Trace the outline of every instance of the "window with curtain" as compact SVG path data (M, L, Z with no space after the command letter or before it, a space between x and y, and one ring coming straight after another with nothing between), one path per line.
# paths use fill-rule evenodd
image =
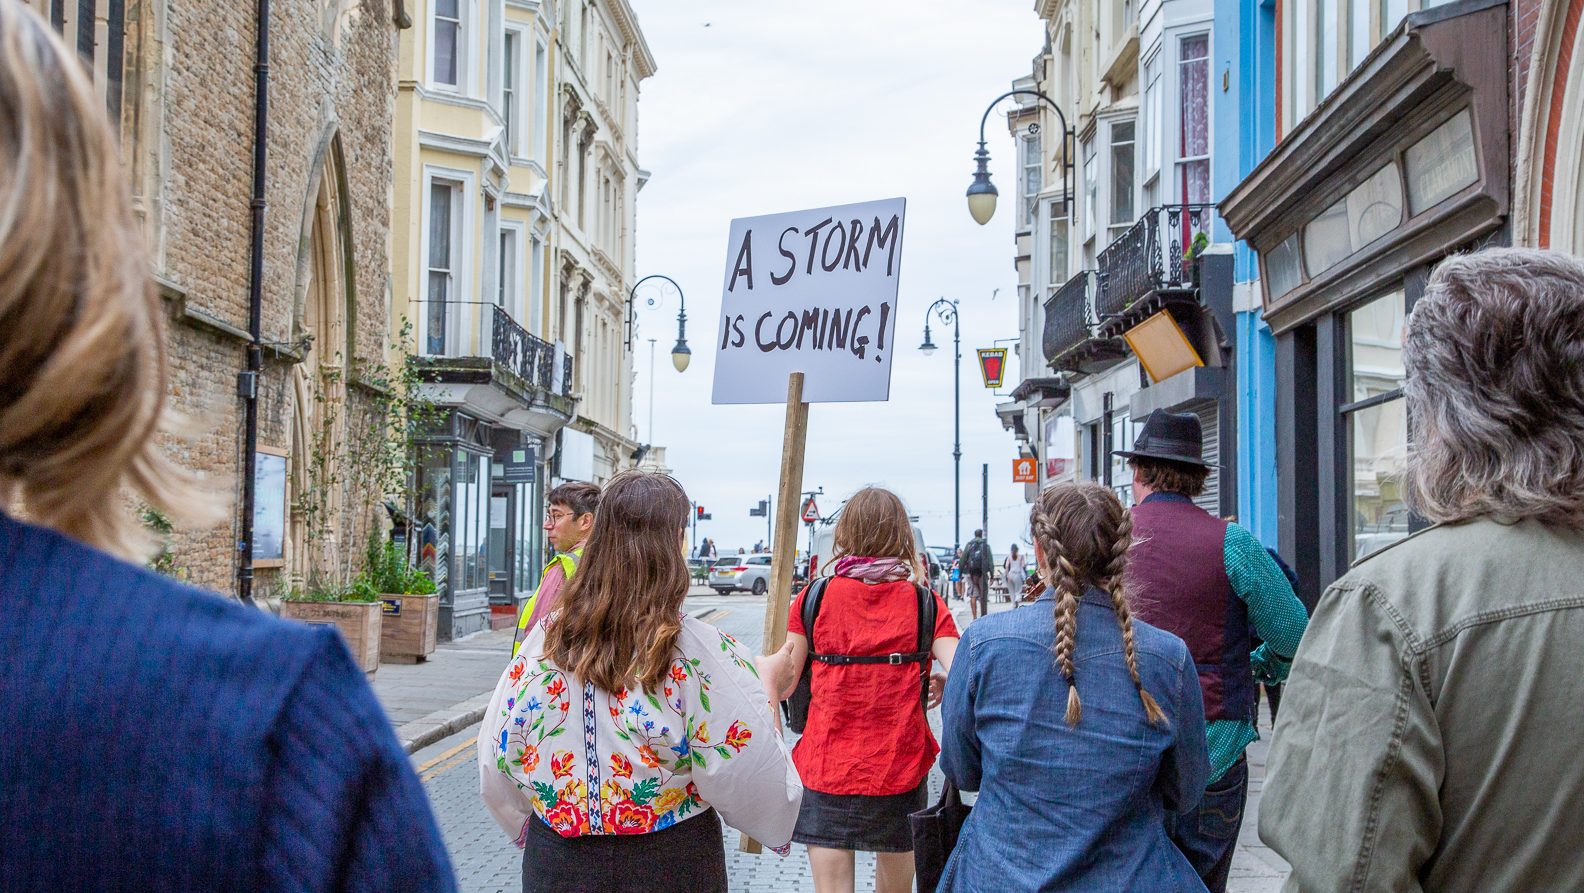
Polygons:
M430 183L427 259L427 289L424 316L426 323L425 352L432 355L444 355L446 348L447 303L452 299L455 261L454 240L455 222L455 200L458 193L457 183L436 179Z
M1084 143L1083 148L1084 208L1083 232L1086 240L1094 237L1097 227L1097 185L1095 148L1093 143Z
M1179 42L1179 103L1178 192L1177 199L1182 203L1208 203L1211 199L1209 144L1209 34L1198 34L1181 38Z
M1034 220L1034 209L1037 195L1041 188L1041 143L1037 134L1028 134L1022 138L1021 178L1023 187L1022 192L1022 204L1020 221L1025 226L1031 226Z
M517 155L520 151L517 131L518 117L516 110L516 98L519 92L517 82L519 65L517 59L517 51L519 40L519 33L512 31L506 31L503 37L502 85L500 104L507 149L509 155Z
M1127 230L1135 221L1134 193L1135 189L1135 121L1118 121L1111 124L1110 167L1110 204L1108 240L1113 240Z
M499 262L496 303L520 320L522 315L517 309L517 297L519 291L517 230L502 228L499 234Z
M1312 30L1315 36L1314 56L1316 81L1318 86L1316 105L1337 85L1339 79L1338 66L1338 21L1339 17L1338 0L1316 0L1317 27Z
M436 83L456 87L460 86L460 75L462 67L461 54L463 50L461 4L464 0L435 0L433 22L433 67L432 80Z
M1049 203L1049 283L1052 288L1059 288L1068 278L1069 224L1068 213L1061 199Z
M537 129L537 138L535 142L536 158L542 165L548 165L550 153L551 124L549 110L548 48L542 38L535 41L534 70L534 93L532 126Z
M1145 206L1153 206L1158 204L1159 183L1157 177L1162 160L1163 102L1161 80L1161 52L1156 52L1146 61L1144 71L1143 118L1142 122L1143 164L1146 187Z

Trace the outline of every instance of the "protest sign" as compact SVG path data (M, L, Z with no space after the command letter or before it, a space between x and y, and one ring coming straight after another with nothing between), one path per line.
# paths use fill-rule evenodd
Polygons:
M795 372L804 373L804 402L884 401L888 399L900 272L905 199L897 198L733 220L730 228L712 401L716 404L773 403L785 399L788 377Z

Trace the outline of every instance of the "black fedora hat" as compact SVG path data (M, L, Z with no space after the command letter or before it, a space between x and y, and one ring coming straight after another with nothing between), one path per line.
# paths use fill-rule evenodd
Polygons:
M1192 413L1175 413L1157 409L1148 416L1130 451L1114 451L1115 456L1127 458L1144 458L1170 461L1202 467L1209 467L1203 460L1202 428L1199 417Z

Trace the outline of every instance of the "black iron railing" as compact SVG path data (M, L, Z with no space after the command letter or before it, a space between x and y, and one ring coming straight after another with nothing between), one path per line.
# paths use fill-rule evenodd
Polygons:
M554 358L554 346L529 333L499 306L492 306L491 359L528 382L547 391L551 390Z
M1091 337L1093 287L1094 271L1080 271L1054 292L1046 302L1042 340L1042 350L1047 363L1052 363L1059 357L1084 343Z
M570 396L572 392L573 358L569 353L563 356L562 367L562 380L560 393L564 396Z
M1205 204L1180 204L1153 208L1101 252L1098 258L1098 283L1095 308L1102 318L1120 313L1155 290L1191 287L1192 262L1184 256L1199 252L1210 237L1215 206ZM1204 237L1196 249L1196 237L1202 233Z

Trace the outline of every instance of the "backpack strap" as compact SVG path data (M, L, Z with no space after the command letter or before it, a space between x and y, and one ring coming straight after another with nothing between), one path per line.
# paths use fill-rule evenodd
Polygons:
M811 656L814 651L814 628L824 592L831 578L827 576L821 576L812 581L804 594L800 614Z

